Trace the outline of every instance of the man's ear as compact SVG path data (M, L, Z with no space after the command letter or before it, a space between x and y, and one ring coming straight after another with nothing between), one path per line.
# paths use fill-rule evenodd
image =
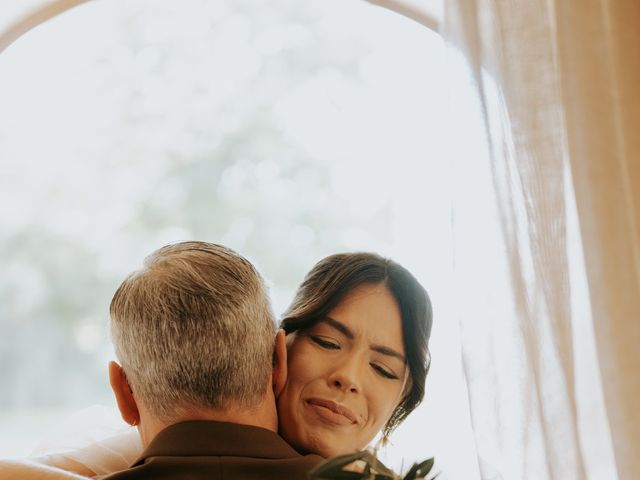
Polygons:
M110 382L119 410L124 421L130 425L134 426L139 424L140 418L139 410L124 371L118 363L111 361L109 364L109 376Z
M277 400L286 383L287 377L287 352L285 334L284 330L280 329L277 333L275 339L273 362L272 380L274 395Z

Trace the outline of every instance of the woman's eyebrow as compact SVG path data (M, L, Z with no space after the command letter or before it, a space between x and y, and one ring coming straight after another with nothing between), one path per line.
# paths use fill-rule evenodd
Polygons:
M344 335L352 341L355 337L353 331L346 325L328 316L326 316L320 321L325 323L338 331ZM371 350L372 350L387 356L394 357L400 360L404 363L406 362L405 356L393 349L389 347L382 345L373 344L370 346Z
M326 315L321 321L327 324L337 330L348 338L352 340L355 338L354 334L350 328L344 324Z
M370 345L371 350L372 350L387 356L394 357L400 360L404 363L406 362L404 355L389 347L382 345Z

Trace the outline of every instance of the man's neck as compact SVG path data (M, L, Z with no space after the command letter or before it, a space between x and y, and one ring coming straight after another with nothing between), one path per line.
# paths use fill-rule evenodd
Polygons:
M258 427L277 432L277 414L275 406L275 400L272 398L266 398L262 403L254 408L244 409L237 409L217 410L209 408L192 408L178 417L168 421L159 419L141 409L140 414L140 423L138 427L143 445L145 449L158 433L171 425L182 422L195 420L225 422Z

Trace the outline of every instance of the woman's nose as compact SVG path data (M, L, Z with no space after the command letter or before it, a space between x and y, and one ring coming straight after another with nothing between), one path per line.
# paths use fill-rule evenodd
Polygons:
M361 390L360 385L358 368L354 361L346 362L336 366L332 373L329 375L328 382L330 386L346 392L357 393Z

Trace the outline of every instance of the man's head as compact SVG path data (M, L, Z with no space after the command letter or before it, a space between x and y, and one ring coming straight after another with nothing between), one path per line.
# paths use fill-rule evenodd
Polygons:
M218 412L241 409L250 410L258 407L271 388L275 325L273 316L263 280L251 263L233 251L223 246L201 242L183 242L163 247L146 258L142 269L131 274L116 291L110 309L112 338L121 367L112 364L111 381L122 412L124 399L118 397L117 373L126 381L134 404L165 424L193 418L193 412L211 411Z

